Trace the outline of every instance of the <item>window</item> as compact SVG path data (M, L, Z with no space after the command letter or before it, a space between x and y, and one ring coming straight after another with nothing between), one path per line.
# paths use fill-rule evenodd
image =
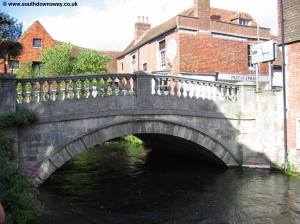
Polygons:
M300 149L300 118L296 118L296 148L299 149Z
M242 19L238 19L238 23L241 25L251 26L249 25L251 25L251 21L250 20Z
M248 67L251 69L255 69L256 67L256 65L254 64L252 64L251 51L251 44L248 44Z
M122 61L121 66L121 71L123 74L124 68L124 63Z
M131 60L131 69L132 73L136 71L136 55L132 55Z
M37 62L36 61L32 62L32 69L35 70L40 70L41 68L41 62Z
M161 41L159 43L159 65L160 69L164 69L166 66L166 44L165 40Z
M144 63L143 66L143 71L147 71L147 63Z
M42 40L40 39L38 39L34 38L33 41L33 47L36 48L41 48L41 44Z
M14 70L19 70L19 61L15 60L16 61L10 61L10 69L12 72L12 74Z

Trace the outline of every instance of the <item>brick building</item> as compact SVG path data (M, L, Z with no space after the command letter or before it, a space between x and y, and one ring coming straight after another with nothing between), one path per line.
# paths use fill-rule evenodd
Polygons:
M41 54L42 48L52 46L59 44L63 44L64 43L53 39L47 31L41 24L38 20L30 26L18 40L23 46L23 51L21 55L10 63L10 68L9 72L14 72L18 70L20 63L31 61L33 62L33 69L39 69L41 62L39 61L39 57ZM108 73L115 73L117 69L117 65L116 58L121 52L107 51L101 51L102 54L110 56L112 60L108 64ZM72 54L76 54L79 50L85 50L85 48L77 47L79 46L72 45ZM0 63L0 73L4 71L4 65L3 60Z
M144 70L153 72L177 74L209 80L255 80L255 67L251 63L249 52L250 45L259 41L266 41L271 39L270 29L259 27L255 20L248 13L238 12L210 7L210 0L194 0L193 7L184 11L167 21L153 28L148 22L148 18L139 17L139 21L135 24L135 30L134 39L130 44L117 59L118 67L118 72L122 72L127 73L139 70ZM259 66L260 73L265 81L268 81L268 63L264 63ZM218 77L215 72L219 73Z
M300 85L300 13L300 0L283 0L283 13L285 36L284 40L285 44L286 77L287 105L288 112L287 113L287 124L288 150L290 151L294 149L300 149ZM279 0L278 1L278 5L279 37L281 37L281 17Z

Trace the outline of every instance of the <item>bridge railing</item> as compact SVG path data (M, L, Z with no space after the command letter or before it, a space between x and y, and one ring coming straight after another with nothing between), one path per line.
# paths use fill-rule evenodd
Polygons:
M60 101L75 99L94 98L108 96L140 96L147 97L152 95L157 96L171 96L183 98L204 99L219 101L235 102L238 98L239 92L239 86L231 83L217 82L207 81L176 76L165 75L147 74L142 72L138 72L133 74L104 74L88 75L66 76L39 78L16 79L16 96L18 104Z
M152 94L158 96L172 96L188 98L201 99L205 99L217 101L227 101L236 102L238 98L239 92L239 86L231 83L217 82L194 79L181 77L166 75L154 75L152 78Z
M107 96L125 96L127 95L134 96L136 92L135 87L135 81L136 77L131 74L98 74L94 75L61 76L57 77L37 78L16 79L17 99L17 103L21 104L25 103L55 101L67 100L74 99L93 98Z

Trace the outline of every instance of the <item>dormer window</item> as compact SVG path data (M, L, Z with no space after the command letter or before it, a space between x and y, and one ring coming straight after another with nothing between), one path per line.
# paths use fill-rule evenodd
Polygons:
M33 47L36 48L41 48L41 44L42 40L40 39L34 38L33 41Z
M221 16L217 15L211 15L210 19L211 17L211 20L220 21Z
M243 19L238 19L238 24L248 26L252 25L251 24L251 20Z

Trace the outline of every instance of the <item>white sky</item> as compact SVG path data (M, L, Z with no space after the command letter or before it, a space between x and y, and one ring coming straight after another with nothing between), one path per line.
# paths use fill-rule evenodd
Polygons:
M169 19L184 10L193 7L193 0L105 0L105 7L99 8L92 8L82 5L76 8L71 15L59 15L55 16L38 18L54 39L66 42L70 42L76 45L89 48L101 50L113 50L122 51L133 40L134 24L137 20L137 16L148 16L152 27L157 25ZM277 34L277 0L211 0L211 7L228 9L236 11L247 12L251 14L260 26L270 28L273 34Z

